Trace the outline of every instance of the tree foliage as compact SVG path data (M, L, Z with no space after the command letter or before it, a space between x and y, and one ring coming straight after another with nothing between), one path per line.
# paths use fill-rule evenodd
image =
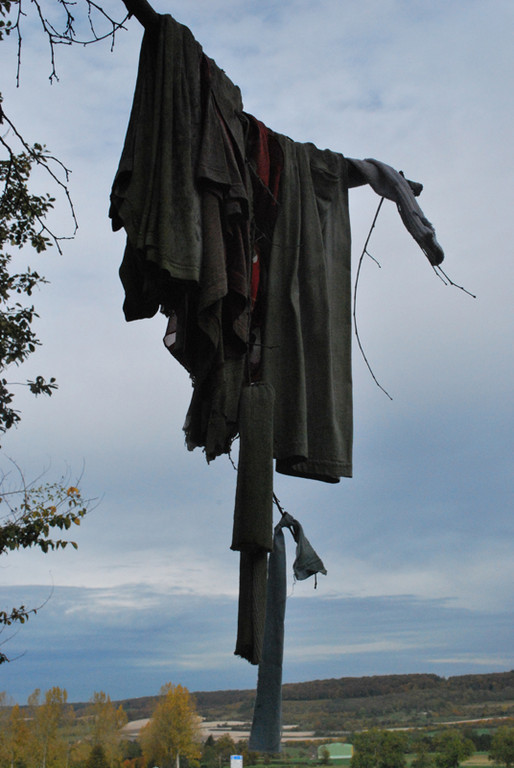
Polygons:
M497 730L492 739L489 758L498 765L503 765L507 768L514 766L514 728L506 726L502 726Z
M405 753L408 739L404 733L381 730L374 728L355 735L353 742L354 752L351 763L352 768L405 768L406 762Z
M12 366L19 366L32 354L40 343L33 328L33 322L37 315L34 305L25 299L31 299L34 290L47 280L29 267L21 271L13 270L13 256L9 249L30 246L38 253L45 251L52 243L54 237L44 223L46 214L53 207L54 199L50 194L36 195L30 192L28 183L33 163L47 163L48 158L43 147L37 144L16 155L7 146L5 140L0 137L0 142L7 150L7 158L0 160L0 374L0 432L4 433L20 421L20 414L12 405L14 396L11 384L6 377L6 369ZM47 381L39 374L34 380L27 380L26 384L34 395L51 395L57 386L54 377Z
M29 178L35 166L45 171L52 187L62 190L67 198L76 232L77 222L68 188L69 170L41 144L27 142L4 111L0 93L0 123L3 128L0 137L0 185L0 377L7 366L20 364L34 351L39 342L33 330L32 322L37 315L33 304L22 304L21 297L31 297L33 289L45 282L45 278L29 268L18 274L11 271L12 255L5 249L31 246L38 254L55 244L59 250L62 238L54 234L44 219L55 204L55 197L47 192L40 195L32 193L28 186ZM102 6L91 0L0 0L0 42L11 36L17 37L16 55L17 59L16 81L19 86L23 39L25 27L33 37L39 29L48 42L50 61L50 81L58 79L55 54L57 45L85 45L109 38L113 47L116 33L122 27L127 15L121 21L113 19ZM0 380L0 431L4 432L20 420L19 412L12 407L13 394L6 379ZM26 383L34 394L51 394L57 385L52 377L48 382L40 375Z
M0 434L4 434L21 421L21 414L14 404L15 388L21 384L11 379L10 373L25 362L40 344L34 329L34 321L38 316L32 300L34 292L47 281L40 273L29 266L18 267L28 250L40 255L53 245L60 251L62 238L53 233L45 219L54 206L55 197L47 192L38 195L30 188L31 174L35 167L43 169L52 183L63 190L68 200L76 229L75 214L67 186L68 170L40 144L28 145L4 111L0 94L0 122L2 126L0 137ZM12 484L12 473L0 473L0 539L0 556L15 550L35 547L45 552L66 547L69 543L76 548L76 542L52 535L54 531L68 531L74 524L79 525L88 508L77 486L64 481L42 484L26 483L21 470L14 463L16 483ZM21 27L26 15L19 0L0 0L0 41L15 32L21 46ZM0 628L23 623L39 609L23 605L0 610ZM55 379L38 375L21 383L34 395L51 395L57 387ZM4 653L0 653L0 664L9 660ZM47 19L42 18L40 23L47 24ZM31 9L38 8L37 2Z
M431 768L434 764L434 758L432 754L430 754L431 740L430 738L421 738L417 737L412 744L412 749L414 753L414 757L411 764L411 768Z
M437 768L458 768L461 762L465 760L473 754L475 750L474 743L457 730L451 729L445 731L436 738L435 743L437 751L435 759Z
M109 766L113 765L116 760L121 756L120 743L120 731L127 721L127 716L121 705L116 708L108 695L102 691L93 694L86 712L88 720L90 733L89 737L93 746L100 747Z
M101 744L95 744L91 749L89 756L87 760L85 768L110 768L110 764L108 760L104 749Z
M16 705L10 706L6 695L0 693L0 768L121 768L128 744L133 754L138 755L136 745L125 741L123 753L119 747L120 728L126 721L126 716L121 707L115 707L108 696L102 693L93 695L88 707L79 704L77 714L73 705L67 703L67 691L55 686L43 693L37 688L29 697L25 708ZM141 763L131 763L132 768L147 768Z
M54 532L68 531L74 526L79 526L88 509L89 501L83 499L80 489L74 485L70 485L66 477L55 483L33 484L26 484L20 470L15 466L16 473L14 478L7 474L0 474L0 510L5 510L3 516L0 512L0 556L21 549L36 547L45 553L51 550L63 549L69 544L76 549L78 545L74 540L54 536ZM41 606L28 608L23 605L0 610L0 629L17 624L24 624L31 614L36 614ZM0 664L10 660L5 653L0 652Z
M49 768L57 763L62 761L67 752L67 745L60 735L60 728L73 717L73 709L67 705L67 691L56 686L46 691L43 699L41 699L41 691L37 688L28 700L29 710L32 716L32 725L29 732L29 747L31 755L31 764L36 768Z
M180 758L195 759L199 757L201 753L199 746L200 738L199 719L194 702L187 688L167 682L161 689L161 697L151 719L141 732L140 737L142 747L148 768L157 765L161 768L179 768Z
M29 740L29 730L28 725L24 716L21 712L18 703L11 708L3 707L0 740L0 761L2 765L11 766L16 766L22 764Z
M284 722L297 725L310 730L315 722L318 736L329 736L335 731L356 731L375 726L380 728L410 726L422 727L435 724L440 720L490 718L504 716L514 698L514 671L500 673L478 674L444 678L433 675L395 675L318 680L284 685L283 712ZM250 690L235 691L219 691L195 693L198 709L209 720L223 719L249 721L252 715L254 692ZM479 740L474 736L476 748L486 752L489 747L486 737Z

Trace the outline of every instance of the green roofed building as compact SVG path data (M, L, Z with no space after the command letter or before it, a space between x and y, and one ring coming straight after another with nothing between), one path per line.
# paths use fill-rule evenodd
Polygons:
M353 754L353 745L348 743L335 742L333 743L329 743L319 746L317 751L318 759L320 762L326 754L325 750L328 751L329 755L330 764L334 764L349 765Z

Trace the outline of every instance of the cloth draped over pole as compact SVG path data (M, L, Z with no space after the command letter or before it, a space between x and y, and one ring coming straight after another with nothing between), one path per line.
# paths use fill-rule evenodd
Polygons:
M251 744L263 751L279 751L280 710L275 697L262 692L281 687L283 619L283 527L288 527L305 548L302 527L286 514L272 533L273 461L277 472L334 483L352 474L351 248L348 190L367 183L381 196L396 202L402 221L433 266L444 259L433 228L415 201L422 187L378 160L351 160L338 153L277 134L244 111L240 90L202 49L190 31L168 15L157 15L145 1L125 0L145 26L134 98L125 142L112 189L110 213L113 229L125 228L127 239L120 274L125 291L124 311L127 321L150 317L162 310L168 319L164 340L166 347L191 376L194 391L184 424L187 448L203 447L208 461L229 451L234 438L241 436L232 548L240 552L240 597L236 653L262 667ZM326 570L308 545L315 567L303 569L301 578Z

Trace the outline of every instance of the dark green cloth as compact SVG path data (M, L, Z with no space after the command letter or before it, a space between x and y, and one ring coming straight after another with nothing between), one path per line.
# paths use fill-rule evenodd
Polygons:
M270 552L272 548L273 536L273 390L269 385L263 383L244 387L241 394L239 414L239 428L240 440L233 534L231 549L239 551L253 552L262 550Z
M269 558L266 615L261 661L259 665L257 689L252 726L249 738L249 750L277 753L281 750L282 675L286 601L286 553L283 529L288 527L296 542L296 558L293 565L295 576L300 581L318 573L327 574L323 563L305 536L302 526L290 514L284 513L274 531L273 551Z
M214 62L206 57L190 31L168 15L158 16L155 27L144 34L133 104L122 155L112 188L110 214L114 229L126 228L127 242L120 273L125 290L124 310L127 321L152 316L161 308L170 319L165 336L166 346L191 375L194 389L185 424L187 447L203 446L208 460L228 451L237 431L237 416L249 326L250 254L248 182L245 163L243 126L239 117L243 108L240 91Z
M202 250L202 230L200 198L193 178L200 144L202 112L201 107L200 70L202 51L189 29L179 24L170 16L160 16L158 26L144 34L133 104L121 159L112 188L110 213L114 230L123 227L127 233L127 246L120 273L126 294L124 309L128 320L152 315L169 299L170 279L197 283L200 278Z
M258 328L262 341L262 379L275 390L273 448L278 472L333 482L352 475L352 415L350 231L347 187L367 181L378 193L395 201L403 220L433 264L444 258L431 226L414 199L410 185L393 169L375 160L349 161L340 154L272 134L284 154L275 227L272 234L253 209L245 146L243 106L239 89L203 52L190 31L169 16L160 16L155 28L144 36L133 106L122 156L112 189L110 213L114 229L125 227L128 242L120 271L126 294L124 309L127 319L151 316L161 306L177 329L166 336L177 341L167 347L192 375L195 389L186 421L187 447L204 446L208 460L228 450L237 433L238 389L246 381L240 364L250 344L250 265L255 245L250 236L271 238L269 263L264 264L263 319Z
M342 155L277 136L284 154L277 220L274 228L267 283L263 347L263 380L271 385L275 392L274 423L274 452L278 472L334 482L352 474L352 417L350 227L348 204L347 162Z
M273 389L264 383L243 387L240 400L239 421L240 443L232 545L231 549L240 551L240 584L238 614L238 626L235 653L254 664L260 663L266 608L267 554L273 548L273 430L272 426L273 412Z
M239 590L237 633L236 645L234 653L255 665L261 663L266 612L268 555L265 550L254 552L240 552Z
M354 159L348 159L349 168L350 186L358 186L368 183L377 194L395 202L399 213L406 228L421 248L433 266L439 265L444 260L444 253L436 238L434 227L425 216L415 198L420 195L423 188L421 184L407 180L403 175L388 165L375 159L358 160Z

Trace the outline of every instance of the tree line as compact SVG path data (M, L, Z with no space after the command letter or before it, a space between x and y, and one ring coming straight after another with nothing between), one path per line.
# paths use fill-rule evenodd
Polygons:
M283 697L284 701L325 700L350 700L369 699L392 696L421 701L458 701L464 703L493 700L512 700L514 696L514 671L454 676L446 678L433 674L402 674L360 677L348 677L319 680L284 685Z
M227 768L232 754L242 755L245 768L262 763L278 762L279 757L262 756L249 752L245 740L235 741L228 735L203 737L195 700L186 687L167 683L161 689L151 717L139 733L137 741L127 739L123 734L123 727L129 719L121 704L116 705L104 691L94 693L87 705L75 708L69 703L66 690L55 686L43 693L38 688L30 695L25 706L10 705L5 694L0 694L0 768L157 768ZM468 729L449 729L433 734L421 730L405 731L383 730L374 728L351 735L348 740L355 746L350 768L418 768L456 768L476 751L487 752L495 765L514 768L514 727L506 725L498 728L494 733ZM330 764L327 750L319 759L313 755L301 762ZM299 760L297 755L289 757L287 748L279 763L293 765Z
M77 718L72 705L67 702L67 691L59 687L52 687L43 694L38 688L28 697L27 706L21 707L17 704L10 706L4 693L0 710L0 765L4 768L58 768L87 767L93 748L101 748L107 768L119 765L122 757L120 730L127 721L126 715L121 707L116 708L104 692L95 692L83 717Z
M436 725L442 720L466 720L501 717L514 713L514 672L459 676L446 679L435 675L392 675L321 680L283 685L283 716L285 724L296 724L302 729L314 730L316 737L330 736L335 732L357 731L373 727L385 728ZM233 691L197 692L195 696L200 713L208 719L251 720L254 694L251 690ZM134 705L141 709L142 703L128 701L127 706Z
M250 756L244 742L235 743L230 736L223 735L216 740L211 736L203 740L195 701L186 687L167 683L162 687L150 719L140 731L136 741L125 738L122 728L129 720L122 705L116 705L104 691L94 693L87 705L75 708L68 701L67 690L55 686L43 693L38 688L30 695L25 706L10 705L6 694L0 694L0 768L155 768L217 768L228 765L231 754L244 754L246 765L255 761L255 756Z
M484 733L453 729L448 729L432 736L427 733L379 730L375 728L355 735L353 739L354 752L351 762L351 768L407 768L407 763L412 768L457 768L477 751L477 747L484 746L484 740L480 741ZM487 752L491 761L496 765L511 768L514 764L514 728L502 725L494 734L489 735ZM407 754L411 755L408 762Z

